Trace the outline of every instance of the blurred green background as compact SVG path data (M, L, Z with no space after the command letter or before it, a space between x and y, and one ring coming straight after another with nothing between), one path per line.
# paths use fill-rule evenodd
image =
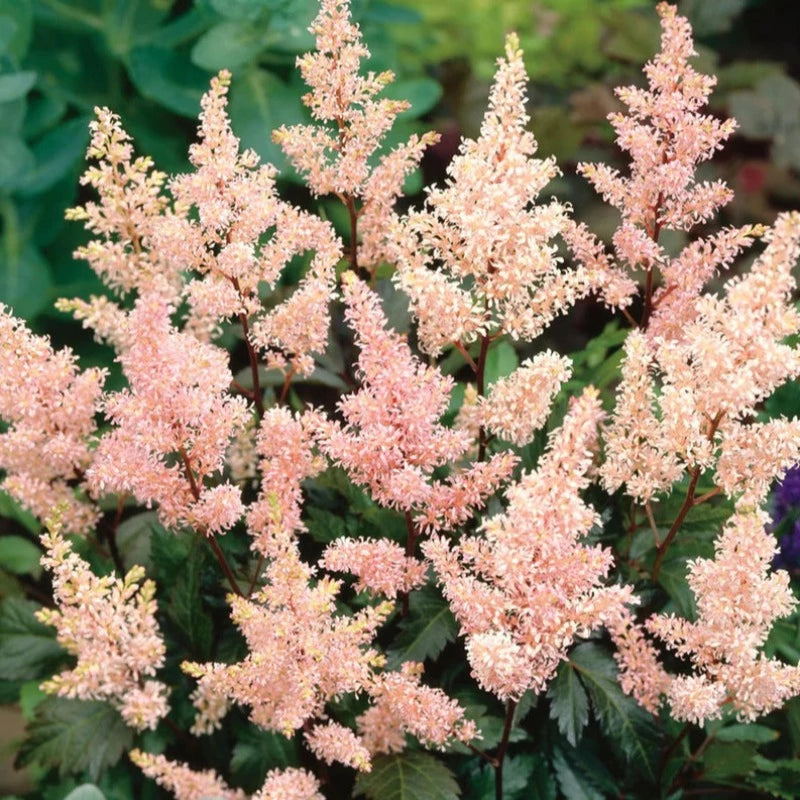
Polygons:
M60 342L76 345L88 364L109 356L77 334L77 326L52 308L58 296L85 296L102 288L86 265L71 256L84 235L79 225L63 222L63 210L77 201L89 120L94 106L105 105L119 113L141 152L152 154L159 168L173 173L187 168L186 152L195 130L200 97L212 73L224 67L234 72L230 110L234 128L245 144L284 170L285 190L300 203L310 204L269 135L274 127L303 120L302 84L293 67L296 56L314 45L306 28L317 9L313 0L0 0L0 300ZM462 134L474 134L485 106L488 85L507 30L519 31L531 77L531 111L542 154L555 153L566 177L551 189L572 202L578 215L603 234L613 229L614 215L572 174L575 162L585 159L619 160L605 116L616 107L612 86L639 79L642 64L657 49L658 23L651 0L403 0L354 0L353 9L372 51L371 67L397 72L391 95L410 99L412 107L392 133L389 146L416 129L435 127L444 137L424 163L425 180L439 180ZM797 46L800 6L795 0L682 0L680 9L692 19L700 46L700 67L720 76L713 110L735 115L742 124L738 136L708 170L725 176L738 192L723 221L769 221L780 208L800 205L800 50ZM417 175L408 190L418 192L423 182ZM327 211L337 221L335 203Z

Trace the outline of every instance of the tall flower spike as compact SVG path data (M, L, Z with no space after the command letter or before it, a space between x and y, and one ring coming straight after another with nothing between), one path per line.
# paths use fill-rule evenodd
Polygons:
M582 501L579 493L590 484L586 474L592 464L602 412L597 391L589 388L574 402L561 428L552 434L550 445L535 471L527 474L507 491L508 509L483 523L484 536L464 536L456 546L439 536L422 545L466 638L467 652L474 676L484 688L502 698L519 698L526 690L541 691L554 674L575 636L582 636L606 622L616 619L632 596L630 587L602 587L603 580L611 567L613 554L599 546L589 546L579 541L597 521L597 513Z
M239 489L228 482L210 486L205 482L221 469L230 438L245 425L247 417L246 401L227 394L231 381L227 352L210 344L198 342L192 335L176 331L171 325L168 308L157 296L142 297L130 314L128 328L129 344L119 357L130 388L105 397L105 412L115 426L102 437L86 479L95 493L129 493L148 506L157 503L161 520L168 526L190 524L211 534L230 529L244 512Z
M87 157L98 162L86 170L81 180L82 185L90 185L98 192L99 200L68 210L66 218L84 222L85 228L99 237L75 252L76 257L86 259L92 268L109 287L120 293L156 291L167 299L175 301L182 286L181 270L185 265L185 260L174 260L171 253L154 246L169 202L163 191L166 174L153 169L153 160L145 156L135 158L130 137L122 128L119 117L106 108L95 108L96 119L90 123L91 137Z
M137 566L132 568L122 580L111 575L100 577L93 574L89 565L78 556L61 534L61 523L57 516L48 521L48 528L41 538L46 551L41 563L52 572L56 609L42 608L36 613L40 622L57 627L57 641L78 660L75 666L48 679L41 688L48 693L88 700L108 700L120 711L127 724L139 730L153 729L168 712L166 685L151 678L164 663L165 649L156 620L155 584L149 580L143 580L144 568Z
M196 171L175 177L169 184L178 208L197 210L197 221L184 226L182 251L191 255L188 265L201 275L188 283L187 292L191 310L189 325L198 332L214 328L223 319L238 317L249 336L249 318L257 315L251 340L266 351L271 366L307 373L313 368L311 353L323 351L326 346L334 268L340 257L340 245L329 223L299 210L278 198L275 185L276 169L271 165L259 165L259 156L252 150L240 151L240 142L232 131L227 112L227 94L231 75L224 71L215 77L203 98L198 140L190 149L190 159ZM258 284L275 287L286 264L296 255L314 250L308 271L291 296L263 315ZM263 241L266 232L273 231L270 237Z
M312 192L317 195L337 194L347 208L351 221L351 236L357 239L359 226L364 239L362 248L356 254L357 242L351 240L351 265L372 268L387 257L385 246L386 229L395 217L392 206L401 193L404 178L416 168L426 148L438 140L438 134L413 135L408 141L380 158L374 168L370 165L398 114L410 107L407 102L377 96L395 78L391 71L359 75L361 61L370 55L358 27L351 20L349 0L322 0L319 13L308 29L316 36L317 51L298 57L297 66L311 90L303 99L318 124L281 127L273 135L297 170L305 177Z
M99 511L85 494L75 494L73 486L85 487L84 474L93 459L89 445L96 432L94 417L99 405L105 371L98 368L78 372L76 357L69 348L54 352L48 339L34 335L4 307L0 304L0 418L8 427L0 436L0 468L6 474L0 486L41 520L48 516L54 507L62 506L61 521L68 531L87 533L99 519Z
M702 111L717 79L697 72L687 61L695 54L690 23L673 6L663 2L657 6L662 28L661 51L645 67L649 88L621 87L615 90L628 112L608 115L617 135L618 146L630 155L630 170L626 176L605 164L580 163L578 169L623 217L614 237L615 266L585 226L572 225L566 237L578 260L587 265L606 265L619 277L626 270L646 272L643 325L651 321L654 332L678 338L682 328L693 316L693 300L718 269L729 266L734 256L760 232L758 226L726 229L713 236L688 244L678 256L671 259L658 242L664 229L688 231L697 224L711 220L719 208L731 200L732 192L723 181L704 182L696 180L695 171L699 163L709 160L736 128L735 120L720 120ZM631 302L630 294L619 293L615 280L603 294L607 303L624 307ZM662 276L663 286L654 292L656 272Z
M584 269L561 271L553 239L566 226L567 208L555 201L536 207L536 197L559 172L553 158L534 159L537 143L527 127L525 83L527 78L516 35L510 35L506 42L506 56L499 64L478 140L466 140L448 168L447 185L430 191L423 210L409 213L395 229L392 250L399 269L394 278L410 299L412 312L419 322L420 346L433 356L451 342L466 343L485 333L507 333L516 338L534 339L555 316L592 288L595 277Z
M336 463L344 467L355 482L368 485L378 503L409 512L416 511L420 522L429 528L451 527L468 519L474 508L480 507L512 469L517 460L511 454L498 454L487 463L476 464L440 483L431 482L435 468L457 461L471 446L471 437L464 430L446 428L438 421L447 409L453 382L435 367L426 366L413 356L407 343L397 334L385 329L386 319L380 307L378 295L352 273L346 273L343 279L346 318L354 329L359 347L358 370L362 385L358 391L344 397L339 405L346 424L330 421L321 422L319 435L320 449Z

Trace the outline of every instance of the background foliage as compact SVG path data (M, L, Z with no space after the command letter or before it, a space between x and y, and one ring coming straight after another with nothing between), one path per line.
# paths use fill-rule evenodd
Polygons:
M35 328L76 349L85 365L110 363L111 356L52 306L57 297L85 296L102 288L87 266L70 255L85 235L77 225L64 223L63 210L76 203L92 108L104 104L119 113L138 147L167 172L185 171L201 97L211 74L224 67L233 72L230 112L234 130L246 145L282 169L283 191L298 203L314 206L269 135L272 128L304 120L303 87L293 67L296 56L314 45L306 27L317 9L313 0L0 0L0 298ZM410 99L412 108L393 129L389 146L415 130L437 128L444 138L424 162L425 181L439 180L462 134L473 135L484 108L489 78L506 29L518 29L532 82L534 128L543 154L554 153L567 176L553 186L595 230L611 233L616 219L572 173L578 160L621 161L605 118L616 106L612 86L637 79L641 65L656 49L659 24L648 0L463 0L456 2L362 0L353 7L372 51L371 68L396 70L391 96ZM612 657L599 640L577 645L546 696L521 703L505 781L508 799L679 796L686 791L720 790L730 796L795 797L800 775L800 700L753 726L722 721L684 736L677 722L653 719L618 689ZM32 616L49 591L38 565L37 522L0 494L0 701L19 708L28 725L24 740L7 743L27 770L27 796L44 800L123 800L163 796L123 757L133 738L110 706L43 696L37 684L64 660L50 630ZM800 7L788 0L683 0L701 45L701 69L719 75L714 109L734 115L741 124L738 136L709 169L727 178L737 194L721 222L771 221L778 210L800 206L800 57L796 44ZM180 672L175 654L228 660L242 653L242 642L231 628L216 571L201 541L165 532L147 512L124 518L118 542L125 564L143 563L158 581L163 624L172 656L164 677L175 688L171 720L184 731L191 724L190 683ZM500 738L503 712L467 676L454 619L437 591L414 593L409 617L386 633L390 659L436 659L434 679L466 705L484 733L483 747L490 751ZM461 789L466 800L493 797L492 771L465 750L455 749L440 760L419 751L378 759L373 772L358 779L334 771L327 788L383 800L452 800ZM213 736L189 741L163 728L144 737L145 749L175 753L192 764L218 767L248 791L257 788L269 768L302 762L299 744L259 730L234 711L231 723ZM402 519L377 505L334 469L309 486L309 547L313 550L345 531L404 535ZM569 394L591 381L609 395L625 333L592 303L583 303L539 343L573 355L576 367ZM685 581L686 560L711 553L713 537L731 509L720 505L693 510L653 592L661 592L677 612L691 617L693 600ZM653 546L650 530L602 536L620 555L625 580L637 582L637 565ZM794 663L800 658L800 626L791 618L777 626L768 648ZM487 374L496 378L510 373L524 354L503 343L493 350ZM798 413L800 390L791 384L765 405L764 416ZM605 511L608 532L624 530L613 497ZM83 545L97 571L110 569L105 551ZM408 326L402 306L387 296L394 326ZM232 561L247 559L246 545L225 537ZM522 453L525 467L535 462L545 434ZM339 207L323 201L321 212L342 225ZM323 386L305 386L299 395L325 399ZM336 364L317 374L321 383L335 381ZM419 193L424 176L414 175L406 188ZM343 719L359 711L342 706Z

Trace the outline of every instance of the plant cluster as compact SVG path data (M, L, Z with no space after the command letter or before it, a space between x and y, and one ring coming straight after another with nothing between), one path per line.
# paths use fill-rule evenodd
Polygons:
M76 355L33 333L6 307L0 308L0 462L3 491L44 523L41 564L52 578L52 597L6 600L0 620L0 678L18 682L32 718L19 761L108 780L123 751L137 767L135 796L155 796L155 783L180 800L313 800L342 797L442 798L598 797L646 792L676 797L698 784L790 797L800 768L797 643L777 627L797 606L787 571L772 567L778 548L768 509L772 484L800 461L800 420L768 412L776 392L800 375L799 318L793 269L800 254L800 212L782 212L772 225L712 226L733 193L723 180L703 180L701 171L736 128L706 108L716 79L695 69L691 26L672 5L660 3L661 49L644 67L645 83L616 90L623 108L609 117L628 168L581 162L577 170L619 214L610 250L564 201L540 199L559 172L554 158L540 158L526 109L526 72L517 36L508 35L477 138L463 140L442 185L430 187L420 207L397 210L405 182L438 136L432 132L384 146L406 103L384 94L394 75L363 70L369 52L346 0L322 0L311 30L317 49L297 59L311 119L271 134L314 196L340 200L351 233L345 247L326 217L298 208L278 193L277 169L240 143L229 119L230 73L221 70L204 96L190 172L169 176L140 154L114 111L96 108L83 183L88 199L67 213L93 236L78 251L110 291L58 302L116 354L126 385L107 389L105 369L80 369ZM616 315L603 333L572 358L535 344L545 329L579 302L601 304ZM305 403L297 383L313 374L331 391ZM740 254L760 245L747 269L733 268ZM590 711L606 736L584 736ZM414 320L408 333L390 324L399 312ZM102 725L102 741L80 731Z

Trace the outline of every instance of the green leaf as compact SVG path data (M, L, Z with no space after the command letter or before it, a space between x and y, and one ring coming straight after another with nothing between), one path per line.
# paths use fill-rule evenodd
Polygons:
M33 147L33 153L37 164L26 176L24 184L19 189L19 195L25 197L37 195L50 188L69 173L82 159L89 137L89 117L80 117L68 121L44 135Z
M31 243L25 243L18 251L12 246L8 246L6 237L0 244L0 301L11 307L16 316L31 320L50 303L52 282L49 266L37 249Z
M579 671L581 680L589 695L593 709L604 732L613 742L618 743L629 763L646 777L655 781L659 749L659 733L651 715L639 706L634 699L623 693L617 681L617 668L612 656L595 643L588 642L575 647L570 656L570 663Z
M305 121L305 112L296 87L287 85L275 75L263 69L254 69L242 76L237 76L231 87L230 114L233 130L240 139L243 147L254 149L265 162L270 162L284 172L288 169L288 162L279 146L272 141L272 132L283 124L292 125Z
M188 556L177 573L171 577L171 588L169 592L169 603L166 610L169 616L180 630L194 658L207 659L210 655L212 640L212 622L207 611L203 607L201 599L201 587L202 569L206 554L206 549L203 542L198 541L190 548Z
M704 772L707 777L713 779L725 778L740 775L745 775L752 769L758 746L756 742L748 741L735 741L729 742L713 741L703 755Z
M8 135L0 135L0 189L13 189L20 185L22 179L33 167L35 163L35 156L20 137L10 134Z
M344 519L330 511L310 505L307 509L307 516L305 523L309 534L316 542L327 544L347 534L347 527Z
M92 784L82 784L69 793L63 800L106 800L106 798L102 791L96 786Z
M547 695L551 700L550 717L557 722L559 730L573 747L577 744L588 721L589 711L588 696L579 679L576 671L569 662L562 662L559 666L556 676L548 688Z
M410 108L404 114L410 117L419 117L434 108L442 96L442 88L440 82L427 78L418 78L389 84L381 95L396 100L407 100L410 104Z
M32 71L20 71L18 72L0 75L0 103L15 100L25 96L35 84L37 76L36 72Z
M251 21L258 18L264 11L280 6L280 0L209 0L210 5L219 15L231 20L244 20Z
M61 776L88 771L92 780L96 780L103 771L117 762L124 751L131 746L133 735L115 709L106 703L94 701L86 701L56 697L49 697L37 707L32 723L28 725L26 738L18 752L17 765L24 766L34 764L57 767Z
M129 74L132 81L141 94L180 115L196 119L200 111L200 100L209 83L209 76L177 52L164 48L146 45L133 48L129 58Z
M557 746L554 750L552 763L559 789L566 800L604 800L608 795L601 792L602 784L597 778L599 773L592 769L590 765L573 750L569 750Z
M32 6L30 0L0 0L0 54L6 53L16 59L20 59L26 52L30 43L33 26L33 19Z
M436 658L448 643L456 638L458 631L457 623L446 601L430 586L411 593L409 597L409 615L401 624L400 633L388 653L388 666L393 669L397 668L405 661L423 661Z
M137 564L147 568L151 563L152 533L158 523L158 516L156 511L143 511L123 521L119 526L116 533L117 545L125 566L129 568Z
M456 800L460 795L459 787L451 771L440 761L428 753L413 751L400 754L379 756L373 759L372 770L368 773L359 774L354 789L354 796L364 796L371 800Z
M0 567L16 574L29 574L38 572L40 569L39 560L42 553L34 543L23 537L16 535L4 535L0 540Z
M299 757L297 744L295 740L276 733L250 726L239 734L231 758L230 767L234 778L249 791L254 792L263 784L266 774L270 769L287 767L297 763Z
M0 607L0 680L29 680L46 674L63 655L63 651L55 638L55 629L44 624L35 619L34 612L41 607L37 604L20 597L8 597Z
M204 70L217 71L223 68L233 70L253 60L264 47L264 39L262 27L247 21L228 20L215 25L203 34L195 43L191 52L191 59L194 64Z
M766 743L777 740L780 735L778 731L763 725L757 724L748 724L736 723L720 729L716 733L716 737L717 741L726 742L745 742Z
M487 355L485 369L485 382L488 387L501 378L508 376L517 368L519 361L517 354L512 345L504 339L492 346Z

